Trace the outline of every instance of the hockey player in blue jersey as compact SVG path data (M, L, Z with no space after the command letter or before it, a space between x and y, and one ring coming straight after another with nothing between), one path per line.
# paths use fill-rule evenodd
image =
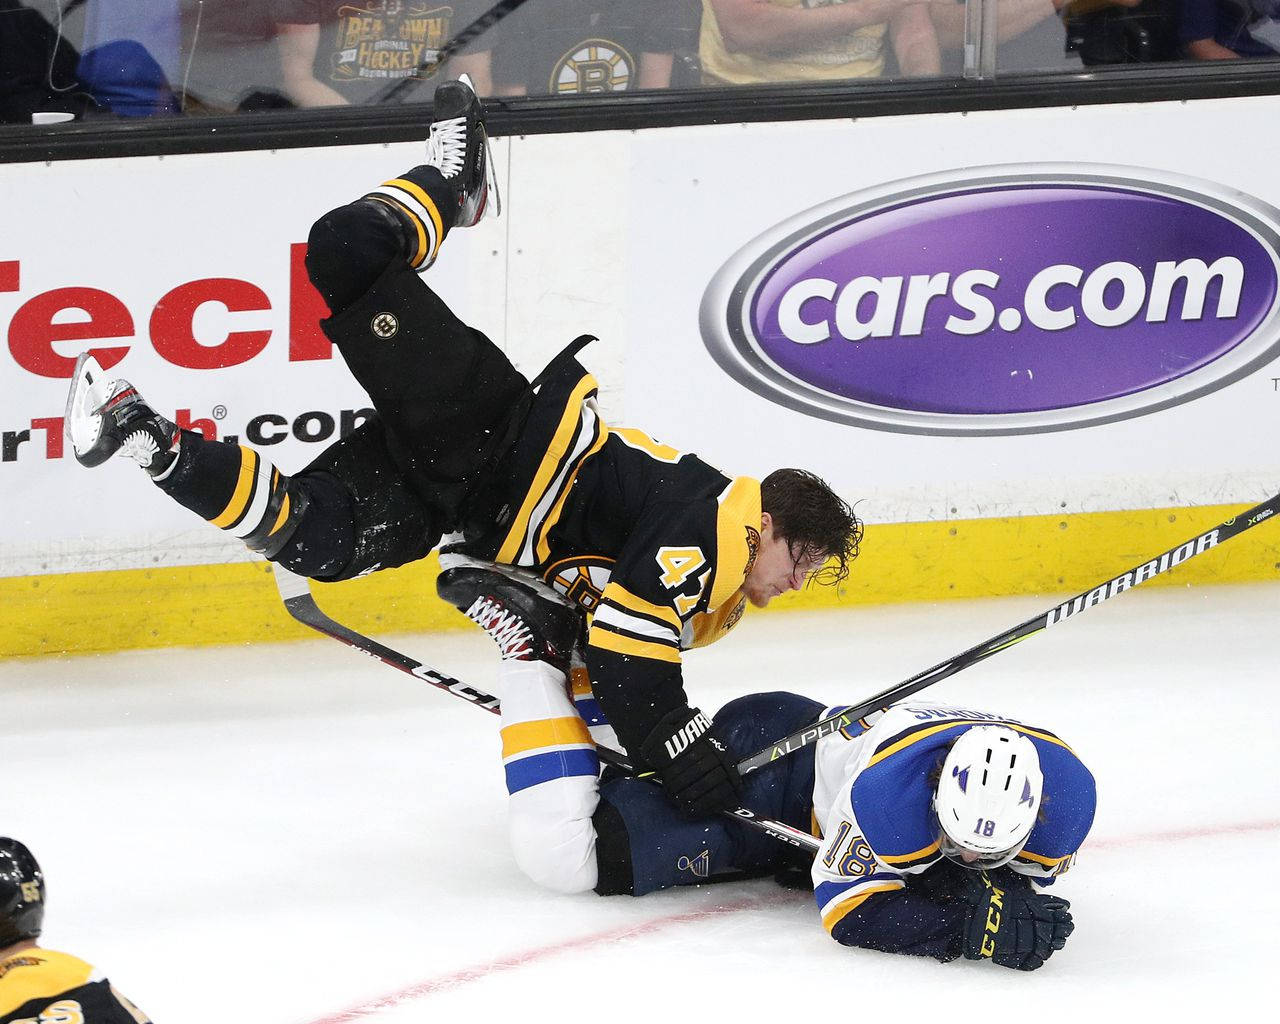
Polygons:
M1068 902L1047 890L1069 869L1091 826L1096 802L1094 778L1070 747L1050 731L993 714L914 701L879 712L745 777L744 807L816 834L823 842L809 872L822 924L835 940L845 945L952 960L961 956L1022 970L1034 970L1065 944L1074 927ZM605 779L596 820L601 894L638 894L736 872L786 868L792 853L775 842L728 819L687 820L675 814L652 786L633 778ZM736 758L747 756L832 710L792 693L768 693L735 699L716 715L715 733Z

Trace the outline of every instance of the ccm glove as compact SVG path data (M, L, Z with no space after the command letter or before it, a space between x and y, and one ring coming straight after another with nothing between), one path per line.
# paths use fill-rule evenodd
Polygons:
M983 873L973 872L981 877L983 886L965 894L973 906L965 930L964 957L971 959L990 959L1000 966L1027 971L1039 969L1055 950L1063 948L1074 927L1068 901L1058 897L1019 888L1005 887L995 884Z
M685 814L692 817L704 817L739 806L743 783L734 761L725 745L710 732L711 722L701 711L684 706L664 716L640 745L640 756L652 767L662 783L669 799Z

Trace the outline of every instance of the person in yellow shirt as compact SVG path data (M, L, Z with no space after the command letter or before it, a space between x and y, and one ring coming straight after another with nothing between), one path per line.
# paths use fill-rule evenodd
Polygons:
M887 35L901 74L908 77L938 75L941 68L939 47L928 4L906 0L702 0L704 9L699 50L706 85L760 84L787 81L831 81L881 76L885 67L884 44Z
M134 1006L88 963L68 954L42 948L37 942L42 930L45 900L45 886L42 872L32 853L19 841L0 836L0 1024L150 1024L149 1018Z

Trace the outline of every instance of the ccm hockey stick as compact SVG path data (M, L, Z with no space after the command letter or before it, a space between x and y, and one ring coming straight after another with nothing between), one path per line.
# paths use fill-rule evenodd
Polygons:
M1280 493L1246 511L1140 565L1079 594L1067 601L869 698L860 704L825 717L739 762L737 768L744 775L814 743L820 739L852 724L867 714L904 699L985 659L1141 584L1196 556L1221 544L1280 512Z
M287 611L295 620L360 652L495 714L501 712L499 699L362 634L332 619L317 606L307 579L272 563L276 583ZM821 845L814 837L779 821L762 818L744 807L723 813L777 840L815 854ZM638 775L637 771L623 753L597 745L597 753L601 761L629 775Z

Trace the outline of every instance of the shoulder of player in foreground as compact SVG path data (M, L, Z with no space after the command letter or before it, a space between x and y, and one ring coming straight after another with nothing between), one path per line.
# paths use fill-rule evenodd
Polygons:
M1036 878L1051 878L1066 872L1091 829L1097 805L1096 783L1092 774L1071 748L1055 737L1052 741L1033 736L1040 758L1044 784L1040 814L1025 847L1015 860L1015 868Z
M26 1005L30 1001L59 995L98 980L100 976L90 964L76 957L62 952L36 947L22 950L0 960L0 1014L7 1015Z

